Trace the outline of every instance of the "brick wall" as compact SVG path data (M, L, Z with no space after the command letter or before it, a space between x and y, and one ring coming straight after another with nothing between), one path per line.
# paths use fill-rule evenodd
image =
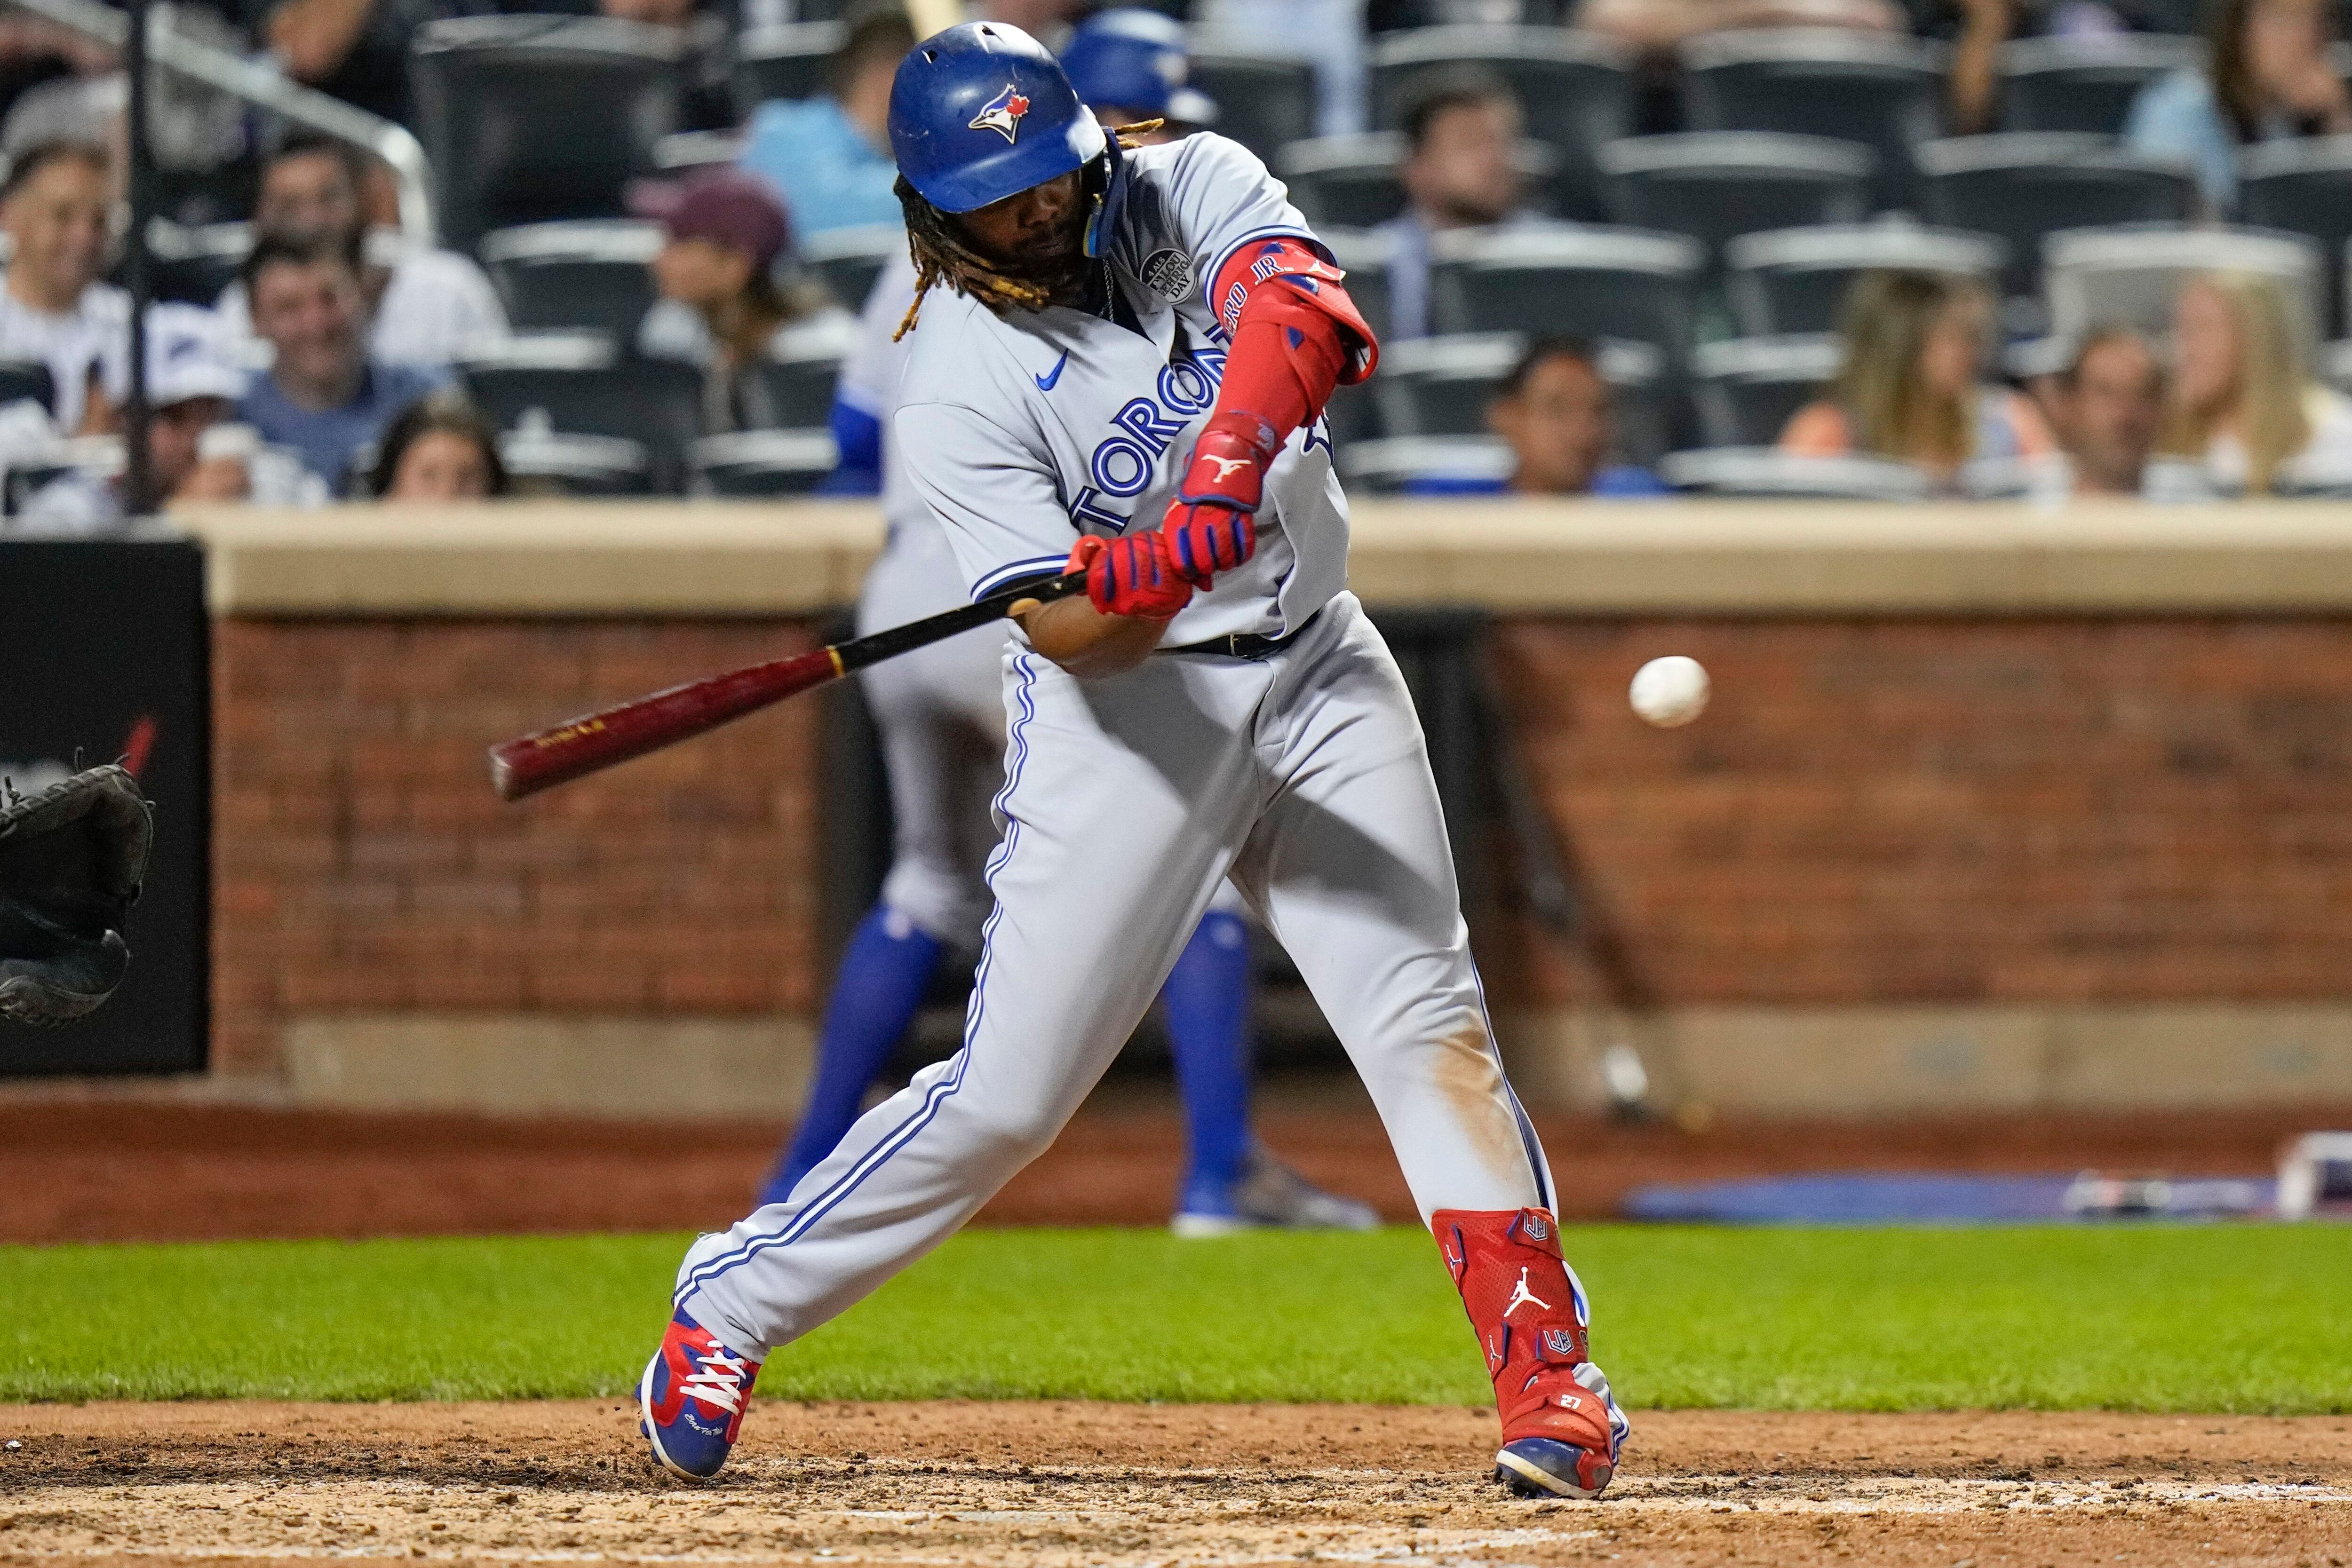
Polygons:
M1520 623L1501 636L1497 663L1532 772L1640 969L1663 1000L1675 1003L2125 1002L2188 999L2300 1000L2352 997L2352 627L2334 620ZM1624 685L1641 661L1668 652L1699 657L1716 682L1713 706L1687 729L1654 731L1630 715ZM1534 1001L1565 999L1566 972L1540 946L1503 954L1509 988Z
M1496 660L1532 770L1643 976L1674 1004L2115 1003L2186 999L2317 1001L2352 994L2352 625L2321 621L1517 622L1498 636ZM494 739L683 677L811 645L793 623L228 621L217 628L216 1063L227 1071L273 1069L286 1019L342 1013L811 1014L816 1006L816 704L794 703L697 742L511 808L489 795L480 754ZM1641 660L1672 651L1703 659L1717 683L1713 708L1687 730L1653 731L1631 716L1623 687ZM1482 930L1482 955L1501 1003L1545 1006L1573 994L1558 956L1503 924Z
M399 1011L803 1013L814 1008L815 711L812 703L789 704L685 746L513 806L498 802L487 785L483 749L498 739L684 678L814 646L806 628L788 623L224 621L215 632L215 1070L236 1072L275 1069L281 1025L293 1015Z

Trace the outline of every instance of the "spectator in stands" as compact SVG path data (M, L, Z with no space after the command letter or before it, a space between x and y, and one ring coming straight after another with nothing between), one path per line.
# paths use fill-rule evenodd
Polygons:
M2311 381L2285 288L2277 279L2248 274L2205 274L2189 280L2174 299L2173 373L2159 451L2200 468L2209 486L2224 493L2269 494L2291 466L2335 479L2352 470L2352 400Z
M1955 480L1962 464L1976 458L2033 458L2052 455L2057 448L2046 423L2027 397L2010 389L1980 384L1979 375L1992 309L1982 287L1969 278L1925 271L1888 270L1863 274L1849 292L1842 316L1842 366L1830 397L1808 405L1790 420L1778 444L1783 452L1810 456L1874 455L1914 464L1947 485Z
M2107 325L2087 335L2063 370L2049 379L2046 407L2071 465L2075 495L2136 496L2141 493L2145 473L2163 417L2163 374L2149 343L2136 329Z
M24 95L57 81L100 77L118 68L118 50L43 17L13 5L0 15L0 104L12 108Z
M58 429L68 434L101 433L113 428L114 409L127 391L130 301L124 291L99 280L107 263L111 207L108 156L100 148L84 143L57 141L30 148L10 168L0 186L0 226L12 246L0 297L0 359L46 362L54 384L53 413Z
M1616 444L1612 393L1591 345L1572 338L1549 337L1532 342L1500 384L1487 412L1487 423L1513 449L1515 468L1504 488L1518 494L1631 497L1664 494L1667 487L1645 468L1607 463Z
M146 342L150 481L161 501L216 501L247 499L251 481L242 459L204 455L205 432L233 419L246 376L231 361L226 337L210 311L178 304L152 306L148 313ZM21 514L26 525L70 532L108 528L124 519L123 475L102 480L86 473L73 473L49 482L26 498Z
M441 392L417 401L394 419L383 436L369 484L369 492L381 500L397 502L448 502L505 497L511 489L494 426L469 401L456 392Z
M2103 0L1953 0L1918 27L1924 36L1950 42L1951 60L1948 79L1948 131L1953 134L1972 134L1996 130L1999 91L1999 59L2002 46L2013 38L2028 37L2114 37L2131 30L2123 11Z
M1308 60L1313 66L1316 89L1315 135L1355 134L1367 129L1365 0L1202 0L1192 9L1192 22L1229 49Z
M681 130L712 130L732 128L736 122L730 77L733 62L733 36L728 18L719 6L703 7L699 0L598 0L603 16L663 29L675 39L678 53Z
M740 165L770 182L782 194L789 211L802 215L803 235L844 226L900 223L901 211L893 189L897 172L887 139L887 106L897 67L916 41L902 5L866 5L827 65L827 92L808 99L765 102L752 116Z
M432 21L478 7L443 0L239 0L231 9L253 27L256 37L290 78L372 112L406 124L412 117L407 70L408 51L413 34Z
M305 465L337 494L342 494L355 453L378 440L400 412L440 385L442 373L428 368L374 361L368 355L361 264L352 243L321 237L297 239L265 234L243 266L243 277L257 330L274 352L270 369L250 377L241 405L242 417L268 441L299 451Z
M1131 133L1129 139L1143 145L1167 141L1216 122L1217 106L1205 93L1186 84L1190 70L1189 47L1182 25L1162 13L1129 6L1098 12L1077 28L1059 57L1077 95L1106 126L1125 127L1157 120L1163 123L1153 131Z
M1616 38L1648 56L1664 57L1687 40L1713 32L1738 29L1791 26L1847 28L1874 31L1907 31L1904 10L1885 0L1583 0L1573 15L1573 26Z
M387 266L369 260L365 200L369 159L356 149L321 137L289 138L265 165L253 221L257 233L346 247L362 257L361 281L370 316L369 351L379 361L445 366L509 335L508 319L493 286L478 266L459 252L403 244ZM231 331L241 339L253 333L243 281L231 284L215 304Z
M1378 231L1390 238L1391 338L1398 340L1427 335L1429 329L1429 273L1432 239L1442 230L1541 221L1522 209L1522 181L1514 157L1524 128L1519 102L1506 81L1483 68L1446 67L1416 77L1407 91L1403 120L1408 152L1400 172L1408 200L1406 210Z
M790 250L791 228L785 209L765 180L730 169L701 172L669 194L664 214L665 244L650 265L658 300L639 329L639 349L645 355L697 363L706 371L703 426L710 434L771 427L776 421L757 369L765 357L828 351L845 353L855 341L856 320L809 283L780 279L776 268Z
M2325 0L2226 0L2211 16L2209 61L2203 68L2179 71L2143 89L2133 103L2123 138L2133 151L2179 157L2193 163L2206 202L2215 214L2227 215L2235 205L2237 150L2244 144L2288 137L2352 133L2352 98L2327 57L2332 32Z

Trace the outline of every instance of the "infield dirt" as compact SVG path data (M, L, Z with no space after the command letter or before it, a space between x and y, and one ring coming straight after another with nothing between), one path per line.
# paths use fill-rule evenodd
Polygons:
M2283 1419L2102 1415L1641 1413L1620 1480L1604 1502L1534 1504L1507 1500L1486 1479L1493 1416L1461 1408L1025 1404L770 1405L754 1409L735 1464L716 1483L681 1483L650 1467L625 1404L598 1402L504 1405L107 1405L0 1407L0 1564L390 1557L460 1561L583 1560L1045 1565L1381 1562L1711 1563L1837 1560L1946 1568L2087 1562L2336 1568L2352 1564L2352 1416Z

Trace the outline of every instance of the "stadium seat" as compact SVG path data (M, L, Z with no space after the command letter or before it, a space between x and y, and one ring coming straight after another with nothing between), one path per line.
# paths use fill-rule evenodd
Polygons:
M1522 352L1527 340L1523 334L1503 332L1435 336L1397 342L1383 349L1380 368L1370 384L1381 407L1382 429L1396 437L1476 435L1486 431L1486 411L1496 387Z
M1675 487L1729 497L1912 501L1927 498L1932 488L1927 474L1906 464L1874 457L1811 457L1751 447L1710 449L1671 454L1661 464L1662 477Z
M846 37L846 26L837 19L777 24L749 28L737 38L730 83L739 120L747 120L761 104L771 100L807 99L824 91L826 64Z
M1406 149L1402 136L1391 131L1367 134L1308 139L1282 147L1275 164L1294 202L1311 222L1367 229L1393 218L1402 209L1405 198L1398 170Z
M721 496L751 497L804 495L831 474L839 460L835 444L828 431L819 428L748 432L704 437L693 444L692 455L696 491Z
M1836 378L1841 357L1841 340L1833 335L1818 333L1721 340L1701 345L1694 356L1695 392L1703 434L1710 445L1720 447L1771 446L1798 411L1817 397L1823 384Z
M2100 324L2126 322L2158 338L2170 332L2172 301L2182 281L2200 271L2247 272L2276 278L2287 286L2306 356L2320 343L2326 323L2326 259L2316 242L2305 235L2269 230L2135 225L2057 232L2044 240L2045 296L2049 302L2051 336L2072 343Z
M1775 131L1861 143L1875 153L1874 193L1876 209L1916 206L1916 172L1911 151L1940 133L1945 68L1941 48L1898 36L1837 29L1771 28L1730 30L1705 35L1684 44L1679 53L1685 119L1693 131Z
M626 359L610 336L593 332L523 333L459 364L457 371L468 392L502 430L539 426L535 412L555 434L622 437L646 445L647 471L655 489L671 494L683 483L687 450L699 433L703 373L692 365L671 361Z
M662 246L662 231L657 224L634 220L584 220L530 225L496 231L483 237L478 252L504 300L511 325L518 329L573 329L604 331L620 343L631 343L656 296L647 265Z
M824 427L830 416L835 387L842 362L838 353L826 353L769 357L759 366L757 375L768 399L770 419L780 428Z
M1388 276L1390 261L1388 239L1384 235L1359 229L1330 227L1319 231L1322 239L1346 275L1346 287L1372 330L1385 342L1391 324Z
M2132 9L2140 22L2155 36L2174 37L2196 35L2204 24L2210 8L2204 0L2135 0Z
M1221 43L1213 36L1195 35L1188 81L1215 101L1219 110L1216 131L1244 144L1271 167L1282 148L1314 136L1317 127L1317 92L1312 64L1301 59L1270 57L1252 47Z
M1432 247L1431 322L1436 333L1517 331L1538 323L1542 330L1593 340L1608 338L1648 344L1663 355L1669 382L1685 369L1692 335L1693 297L1705 260L1697 243L1679 235L1600 227L1564 227L1497 231L1464 231L1438 235Z
M1702 132L1626 139L1603 147L1599 155L1612 214L1622 225L1685 235L1705 244L1711 257L1738 235L1791 227L1858 222L1866 213L1874 154L1859 144L1803 136L1758 132Z
M797 253L801 263L819 278L836 301L854 313L861 309L878 276L893 259L906 254L908 242L904 230L894 223L832 228L800 241Z
M1388 279L1390 239L1386 235L1358 229L1329 227L1319 230L1321 238L1345 273L1348 291L1382 344L1384 363L1392 320ZM1335 444L1340 446L1375 437L1381 427L1376 398L1370 384L1337 388L1326 409L1327 424Z
M2318 359L2318 373L2326 382L2340 391L2352 392L2352 340L2339 340L2325 346Z
M2133 99L2144 86L2173 71L2200 65L2207 52L2204 43L2196 37L2120 34L2028 38L2004 44L2000 57L2000 126L2010 131L2085 132L2112 136L2122 132Z
M0 360L0 406L30 399L54 413L56 398L53 374L46 361L25 360Z
M618 437L560 434L547 427L545 421L534 419L525 427L501 434L499 441L500 456L511 477L525 488L546 488L582 497L644 495L652 488L647 452L641 443Z
M435 172L443 243L467 249L492 229L531 221L620 215L625 183L654 169L653 148L678 122L680 44L670 29L603 17L480 16L432 22L417 31L411 45L410 71L419 133Z
M1633 129L1634 91L1632 55L1622 46L1598 35L1550 26L1451 25L1401 30L1381 37L1370 49L1371 121L1377 130L1401 130L1412 80L1423 72L1450 65L1476 67L1496 74L1514 88L1523 108L1527 135L1556 148L1561 158L1554 185L1562 215L1596 220L1605 213L1594 156L1601 145L1627 136Z
M1402 341L1384 348L1381 366L1370 385L1381 409L1382 430L1391 437L1480 436L1487 432L1486 413L1498 385L1527 350L1530 337L1521 333L1483 333L1442 336ZM1664 354L1651 344L1604 339L1597 344L1600 371L1615 394L1621 445L1631 461L1649 462L1666 450L1666 420L1663 399L1666 365Z
M2317 241L2329 257L2343 257L2352 241L2352 135L2327 138L2276 141L2252 145L2241 151L2239 220L2246 225L2305 234ZM2329 330L2336 335L2349 331L2343 292L2330 288Z
M661 138L654 147L654 162L664 178L682 178L700 171L733 165L739 159L746 142L746 134L739 130L676 131Z
M2179 223L2190 217L2199 201L2194 177L2184 164L2116 150L2104 138L2085 134L2008 132L1943 140L1922 147L1917 153L1926 181L1926 210L1932 222L1960 229L2000 236L2009 246L2002 278L2005 292L2019 297L2034 292L2042 236L2063 229L2129 223Z
M1516 461L1508 446L1498 438L1472 436L1425 437L1410 435L1360 443L1339 452L1340 470L1349 485L1371 493L1397 494L1416 481L1443 486L1467 484L1485 486L1508 478Z
M1406 204L1400 170L1407 147L1401 132L1374 132L1358 135L1310 139L1284 147L1275 165L1294 201L1312 223L1369 229L1396 216ZM1552 182L1560 165L1561 153L1545 142L1524 139L1517 147L1515 159L1528 185L1528 207L1548 213L1553 205Z
M152 298L161 301L177 301L210 308L236 277L252 244L251 225L241 222L187 226L157 217L148 225Z
M1837 330L1847 288L1860 272L1890 267L1979 276L1989 283L1998 274L2005 247L1990 236L1887 223L1858 226L1807 227L1746 235L1730 241L1724 251L1729 304L1742 333L1757 337Z

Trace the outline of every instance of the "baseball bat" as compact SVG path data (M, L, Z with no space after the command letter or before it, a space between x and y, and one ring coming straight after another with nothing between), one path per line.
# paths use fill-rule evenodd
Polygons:
M906 8L918 40L928 38L963 20L963 7L960 0L906 0Z
M872 664L1001 619L1018 602L1055 600L1084 591L1087 573L1078 571L1004 590L961 607L786 659L754 664L666 689L493 746L488 755L493 790L509 802L693 737Z

